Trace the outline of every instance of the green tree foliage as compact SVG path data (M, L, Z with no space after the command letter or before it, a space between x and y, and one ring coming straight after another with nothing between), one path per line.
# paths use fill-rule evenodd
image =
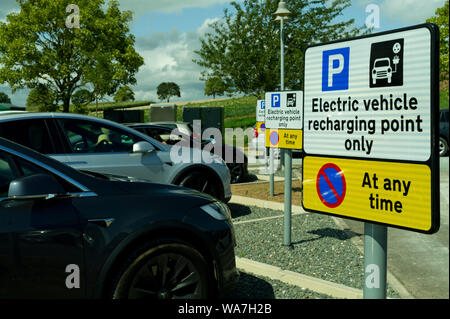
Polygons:
M167 100L168 103L169 101L172 96L181 97L180 88L176 83L172 82L163 82L158 85L157 90L157 94L159 99L162 100Z
M223 96L227 89L227 87L220 77L211 77L206 81L205 86L204 94L208 96L212 95L215 100L216 95L221 96Z
M59 110L58 106L55 102L55 93L44 84L38 84L35 88L31 90L28 96L26 103L26 110L29 111L50 112L54 112Z
M67 6L75 1L71 0L17 0L20 6L20 12L15 12L8 15L5 22L0 22L0 83L8 83L13 91L24 87L35 88L40 82L55 93L56 101L62 101L64 112L68 112L72 95L78 88L92 86L97 97L114 93L120 85L136 82L135 75L144 60L134 49L135 37L130 34L129 23L133 17L130 11L120 12L118 1L114 0L105 5L105 0L76 0L80 13L80 28L66 27L66 21L70 15L66 10Z
M83 114L87 114L88 110L87 105L92 101L93 97L93 95L89 90L85 89L78 89L72 96L71 100L74 106L74 112L76 113Z
M447 0L442 8L438 8L435 12L435 16L428 19L427 18L427 22L435 23L439 27L440 31L440 72L441 80L449 80L449 18L449 1Z
M201 49L194 52L200 57L193 62L205 68L201 79L205 79L215 76L221 77L229 88L241 93L260 95L264 92L279 89L280 77L280 25L275 20L274 14L278 5L279 0L244 0L240 2L232 2L233 11L225 10L223 19L211 24L212 31L206 34L201 40ZM288 89L301 89L303 85L304 53L307 45L350 37L361 34L361 29L354 26L354 19L342 21L341 12L351 4L351 0L315 0L313 1L289 1L287 5L292 14L289 22L285 23L285 84Z
M0 92L0 103L11 104L11 101L9 97L6 93L2 92Z
M135 100L134 96L134 92L132 90L129 86L122 86L116 93L114 97L114 101L117 102L124 102L133 101Z

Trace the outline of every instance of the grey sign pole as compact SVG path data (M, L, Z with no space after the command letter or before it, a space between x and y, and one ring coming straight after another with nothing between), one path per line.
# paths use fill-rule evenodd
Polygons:
M363 294L364 299L386 299L387 267L387 228L388 227L366 222L364 225L364 277L365 281L364 285Z

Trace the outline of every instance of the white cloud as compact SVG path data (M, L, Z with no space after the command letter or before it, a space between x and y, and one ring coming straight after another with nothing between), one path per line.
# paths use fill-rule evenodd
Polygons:
M203 98L204 82L199 80L201 67L191 61L199 57L193 52L201 48L200 39L209 29L207 25L218 20L216 17L215 19L206 19L200 27L193 31L182 33L176 30L164 32L153 33L145 37L138 38L136 42L136 50L144 57L145 65L141 67L137 76L137 84L134 88L136 100L149 100L158 101L156 90L157 86L162 82L175 82L180 86L181 92L181 98L177 100L186 100Z
M385 0L381 1L379 0L375 1L371 0L354 0L352 5L359 7L366 7L367 5L372 3L380 6L381 23L385 19L392 23L411 25L424 23L426 19L434 15L436 9L443 6L446 0L429 0L425 1L421 0Z
M421 0L385 0L380 7L382 16L384 16L392 20L397 20L404 23L409 24L415 24L424 23L426 19L434 15L436 9L443 6L446 0L429 0L425 1Z

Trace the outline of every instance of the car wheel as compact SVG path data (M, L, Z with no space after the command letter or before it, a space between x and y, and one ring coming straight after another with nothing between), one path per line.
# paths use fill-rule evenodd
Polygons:
M448 152L449 148L448 143L445 138L441 137L439 137L439 155L441 156L445 156Z
M196 171L197 172L192 172L183 177L179 182L179 186L194 189L201 192L208 194L216 198L220 199L220 194L218 186L215 181L208 173Z
M245 170L245 164L243 163L239 163L235 164L231 164L229 165L229 169L231 177L231 183L238 183L244 181L246 177Z
M186 244L174 242L172 243L161 243L136 251L129 259L116 278L112 291L112 297L115 299L205 299L210 297L212 291L210 278L207 264L202 256L198 251Z

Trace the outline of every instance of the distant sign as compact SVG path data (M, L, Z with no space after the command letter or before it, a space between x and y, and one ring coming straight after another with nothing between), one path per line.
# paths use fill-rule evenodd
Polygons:
M265 100L257 100L256 113L256 121L259 122L264 122L265 120Z
M439 35L437 27L431 23L418 26L308 47L305 53L305 75L303 141L305 156L303 164L303 205L305 210L326 213L380 223L426 233L436 232L439 227L439 172L438 143L439 87L438 83Z
M282 92L267 92L265 95L265 125L267 129L266 138L266 147L275 147L275 145L276 144L271 143L269 131L274 132L280 137L276 147L289 149L302 149L303 107L303 91L284 91Z
M303 102L303 91L284 91L282 92L269 92L265 94L265 123L267 128L276 129L296 129L301 130L303 127L303 112L302 108Z

